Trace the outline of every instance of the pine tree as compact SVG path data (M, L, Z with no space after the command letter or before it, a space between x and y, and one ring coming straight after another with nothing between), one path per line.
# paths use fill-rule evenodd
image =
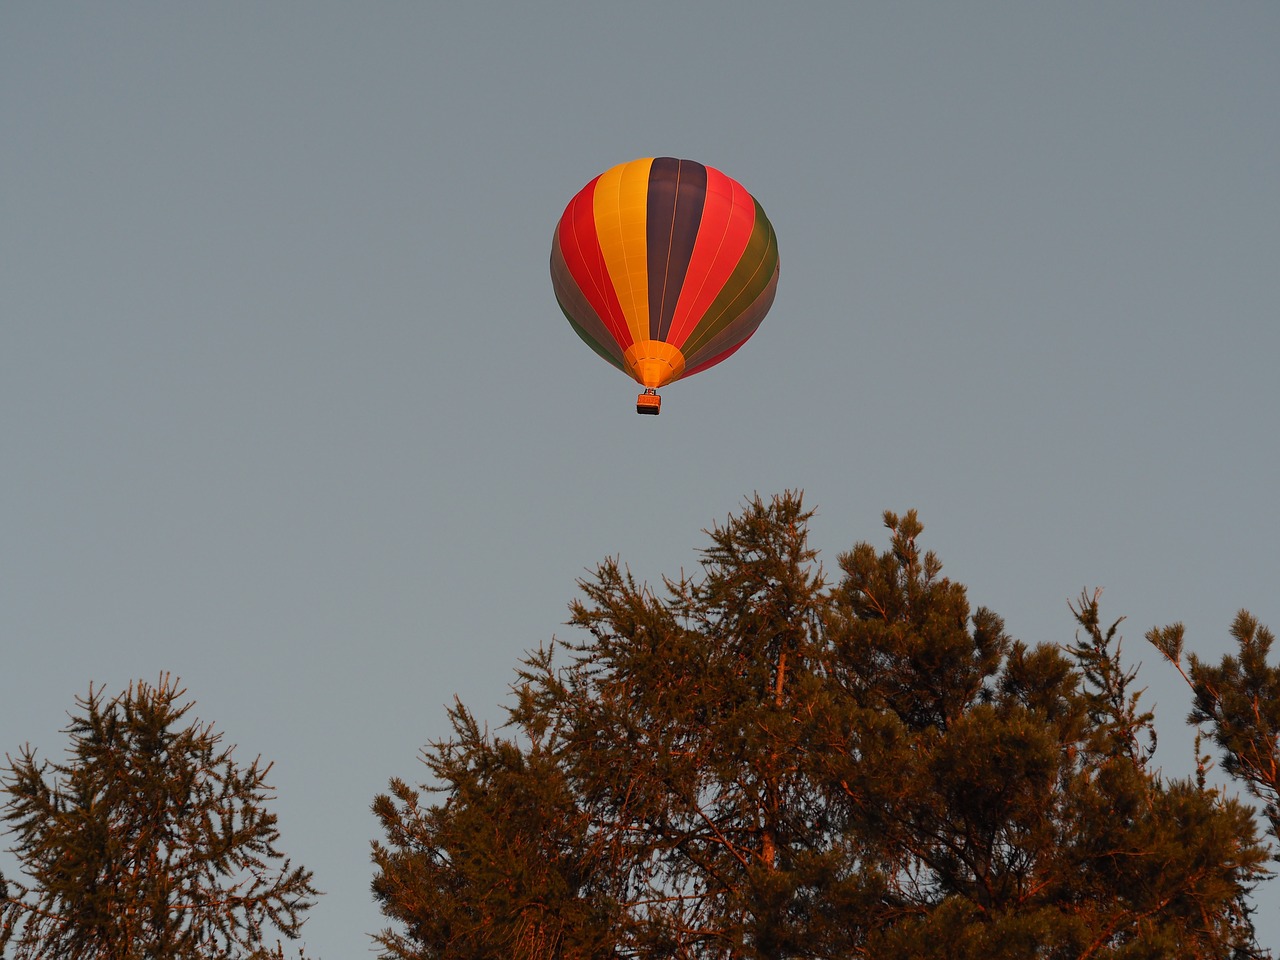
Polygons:
M270 763L238 764L211 725L182 722L195 703L182 701L187 692L166 674L154 686L140 682L110 700L93 685L70 716L68 762L41 761L29 745L8 761L3 782L5 821L27 880L0 882L3 942L14 945L16 959L113 960L282 957L280 942L270 949L265 938L272 926L288 938L296 937L316 896L311 872L281 857L276 816L268 810Z
M940 560L916 546L922 528L915 514L886 514L889 550L859 544L839 558L840 579L829 586L806 537L809 518L798 494L766 501L756 498L710 533L699 576L665 580L660 591L639 583L615 559L602 562L571 606L571 623L586 633L578 643L553 642L521 662L501 736L488 733L460 703L452 711L454 735L423 752L435 782L419 791L398 780L373 805L385 837L374 846L376 896L394 926L380 937L388 957L441 960L493 958L687 960L824 958L1218 958L1256 955L1246 896L1266 860L1249 809L1193 781L1167 780L1150 768L1152 719L1120 658L1116 627L1101 629L1096 593L1073 607L1080 631L1074 644L1029 646L1008 637L994 612L970 608L964 587L942 576Z

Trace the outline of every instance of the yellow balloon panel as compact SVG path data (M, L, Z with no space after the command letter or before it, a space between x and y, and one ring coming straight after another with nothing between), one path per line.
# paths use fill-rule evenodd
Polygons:
M652 157L618 165L600 176L593 198L593 204L601 252L633 341L641 341L649 336L647 216L647 200Z

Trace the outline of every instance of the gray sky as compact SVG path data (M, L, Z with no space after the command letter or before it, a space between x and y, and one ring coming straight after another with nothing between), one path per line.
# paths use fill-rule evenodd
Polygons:
M1191 648L1216 658L1240 606L1278 628L1280 264L1280 5L1162 3L890 3L2 4L0 26L0 752L29 741L56 756L67 709L91 681L113 689L172 670L242 755L274 759L284 845L328 891L306 927L308 951L330 958L363 956L382 920L369 898L370 801L392 775L420 781L417 750L447 731L444 706L456 693L494 722L520 652L559 634L579 575L614 553L646 580L695 564L702 533L752 494L804 488L827 567L858 539L884 546L881 511L917 508L947 571L1027 642L1070 642L1069 598L1101 585L1160 721L1159 764L1173 776L1193 769L1185 689L1141 638L1150 626L1184 620ZM633 384L580 343L556 307L547 271L551 232L568 198L601 170L653 154L692 158L722 169L758 197L778 232L782 269L777 301L759 332L729 363L665 389L662 417L636 417ZM1263 943L1280 947L1280 921L1263 918ZM1258 899L1277 914L1277 880Z

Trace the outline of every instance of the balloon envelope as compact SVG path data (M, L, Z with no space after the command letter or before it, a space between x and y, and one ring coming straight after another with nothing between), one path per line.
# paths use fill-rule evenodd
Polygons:
M590 182L569 202L555 231L551 255L551 274L557 300L575 331L594 351L647 388L655 388L704 370L730 356L754 333L774 300L779 268L776 235L761 206L739 183L713 168L691 161L664 157L639 159L613 167Z

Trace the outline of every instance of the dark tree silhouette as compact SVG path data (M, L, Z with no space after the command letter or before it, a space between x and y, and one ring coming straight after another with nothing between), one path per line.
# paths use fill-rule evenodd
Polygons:
M296 937L316 895L311 872L281 857L275 815L266 808L273 792L267 782L271 764L238 765L211 725L183 722L193 705L176 682L164 674L155 686L140 682L110 700L92 686L69 719L69 759L62 763L41 761L28 745L4 769L4 818L26 879L1 881L3 941L13 946L15 958L74 960L260 958L284 956L279 940L269 947L266 935L274 928L288 938Z

